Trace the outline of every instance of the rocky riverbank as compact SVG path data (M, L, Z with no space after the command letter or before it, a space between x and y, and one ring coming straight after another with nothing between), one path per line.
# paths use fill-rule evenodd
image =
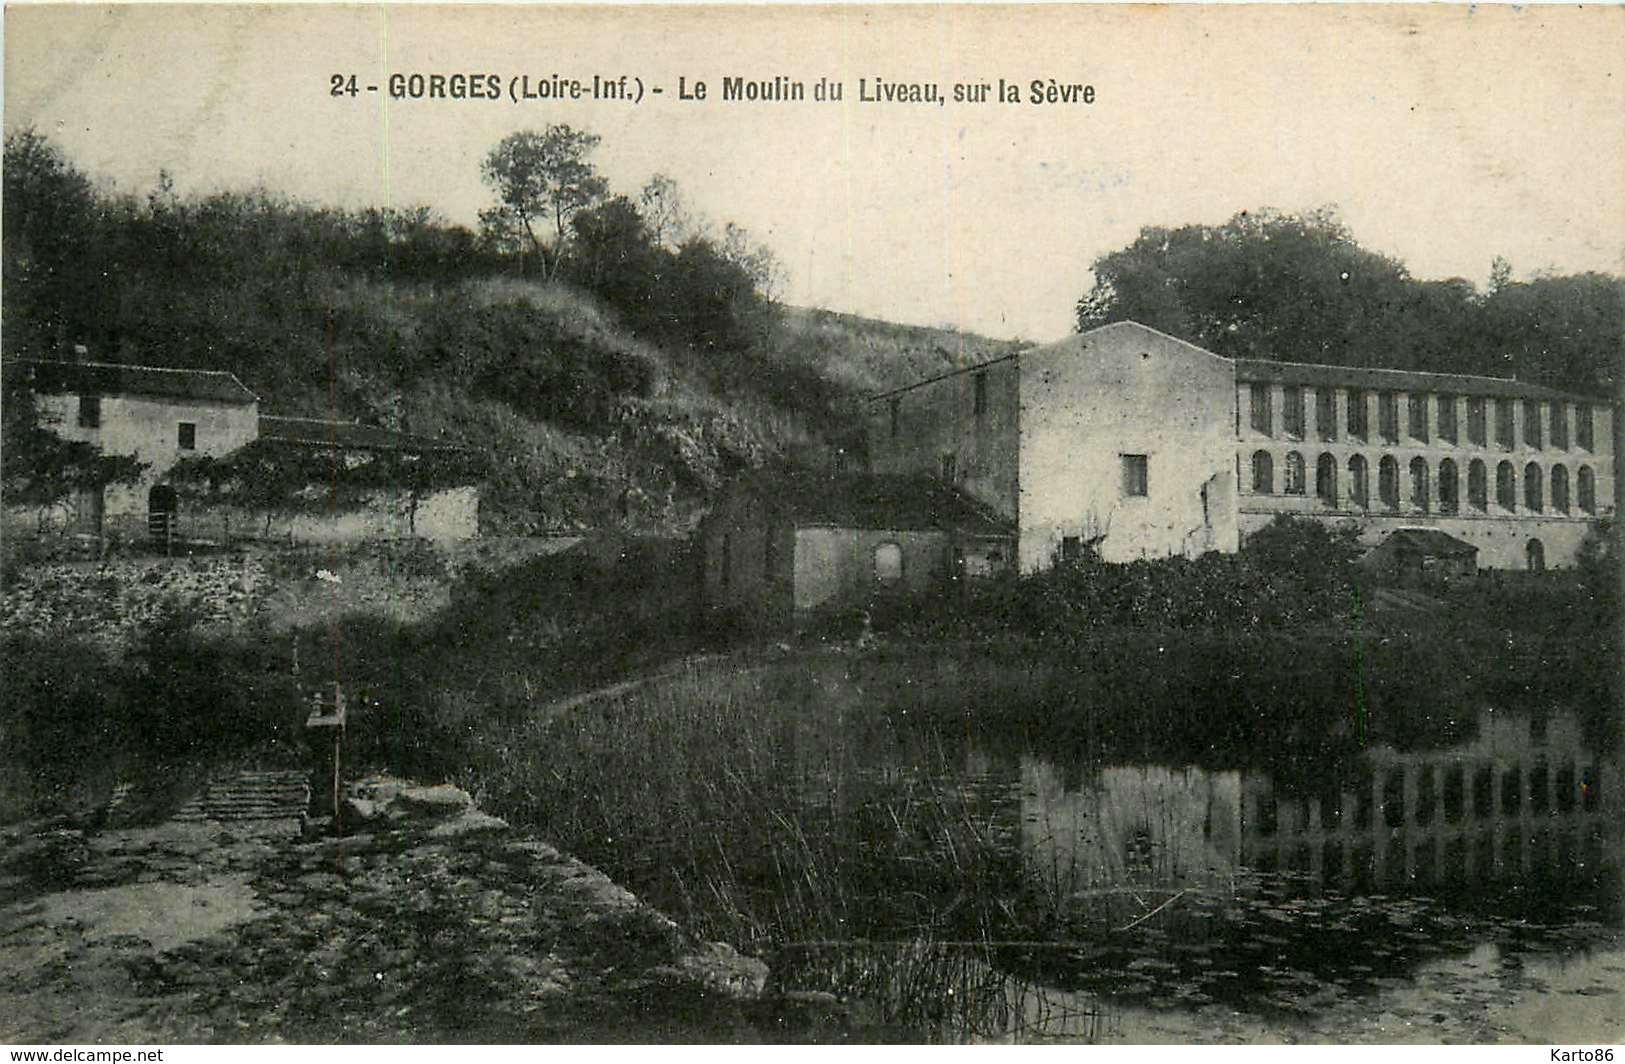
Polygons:
M182 821L100 830L35 824L0 832L0 1041L17 1043L348 1042L749 1041L838 1035L832 1007L763 997L767 967L720 944L695 942L661 914L589 867L479 811L460 790L373 779L352 791L352 833L306 838L297 820Z

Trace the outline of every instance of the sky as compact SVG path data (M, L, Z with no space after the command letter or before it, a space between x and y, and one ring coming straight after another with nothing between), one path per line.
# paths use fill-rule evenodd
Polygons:
M310 201L352 207L429 205L451 221L472 225L493 194L480 180L479 161L507 133L563 122L603 138L593 158L615 191L633 195L655 172L673 176L700 214L744 226L785 264L787 302L1043 342L1066 334L1096 258L1133 242L1142 227L1221 223L1241 210L1336 208L1362 245L1403 260L1415 277L1487 280L1493 257L1506 256L1517 275L1625 270L1625 8L1382 6L720 8L80 6L8 6L4 26L4 128L35 127L109 188L144 193L167 170L181 193L263 186ZM996 85L1001 78L1018 88L1020 102L921 104L862 100L877 84ZM390 74L494 74L502 99L392 99ZM517 99L522 84L594 77L642 79L642 101ZM724 101L724 77L802 81L806 101ZM1093 102L1030 102L1033 80L1093 88ZM820 77L843 85L841 102L811 99ZM332 95L333 77L356 76L358 95Z

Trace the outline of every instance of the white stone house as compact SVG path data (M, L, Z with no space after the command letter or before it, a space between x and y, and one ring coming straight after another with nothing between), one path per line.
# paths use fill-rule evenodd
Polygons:
M146 466L138 483L87 490L46 510L5 505L6 532L68 531L133 539L159 534L212 540L264 531L266 515L216 508L187 507L168 477L179 462L192 457L224 458L261 439L292 448L336 450L359 457L386 449L421 454L448 444L349 422L262 415L259 397L230 372L84 361L11 360L4 372L32 392L42 422L66 440L96 444L106 455L133 455ZM478 535L479 487L468 485L415 498L385 491L356 510L274 520L273 535L310 540L350 540L390 535L418 535L435 539L464 539Z

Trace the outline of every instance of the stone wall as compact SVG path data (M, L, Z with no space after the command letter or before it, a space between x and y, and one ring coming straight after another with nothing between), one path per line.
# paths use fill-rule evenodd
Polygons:
M168 610L180 608L203 624L239 626L258 614L274 586L259 559L246 557L239 559L159 559L115 561L99 564L46 564L23 568L0 598L0 631L81 637L118 645L148 627Z
M875 473L940 476L1005 517L1016 519L1019 501L1018 436L1020 429L1020 362L1013 358L953 374L878 398L870 403L868 429L871 470Z

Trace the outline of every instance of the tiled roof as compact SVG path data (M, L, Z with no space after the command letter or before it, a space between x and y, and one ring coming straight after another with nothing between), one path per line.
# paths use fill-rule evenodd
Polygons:
M1559 400L1579 403L1608 404L1607 399L1564 392L1536 384L1505 378L1288 362L1258 359L1236 359L1236 379L1241 382L1261 382L1324 387L1350 387L1376 391L1387 389L1481 396L1499 398Z
M268 415L260 415L259 420L259 439L292 445L354 449L420 451L439 450L461 450L459 446L443 440L397 432L380 427L345 421Z
M37 391L45 394L116 395L149 395L237 404L253 404L259 399L231 372L194 369L128 365L110 363L37 360L8 360L5 367L8 376L21 373Z
M1015 524L958 490L928 477L869 474L805 475L756 479L750 485L796 525L888 530L950 530L987 536L1013 533Z
M1413 550L1419 553L1432 556L1451 556L1476 555L1479 548L1437 529L1399 529L1388 535L1383 542L1385 549L1401 548Z
M1381 390L1387 389L1507 398L1547 399L1612 406L1610 399L1560 391L1542 385L1495 377L1279 361L1267 359L1231 359L1134 321L1120 321L1093 329L1081 336L1117 329L1133 329L1151 333L1212 357L1233 362L1238 381ZM955 369L869 396L869 402L889 399L901 393L954 376L975 372L997 363L1041 353L1074 340L1074 336L1052 344L1004 355L979 364Z

